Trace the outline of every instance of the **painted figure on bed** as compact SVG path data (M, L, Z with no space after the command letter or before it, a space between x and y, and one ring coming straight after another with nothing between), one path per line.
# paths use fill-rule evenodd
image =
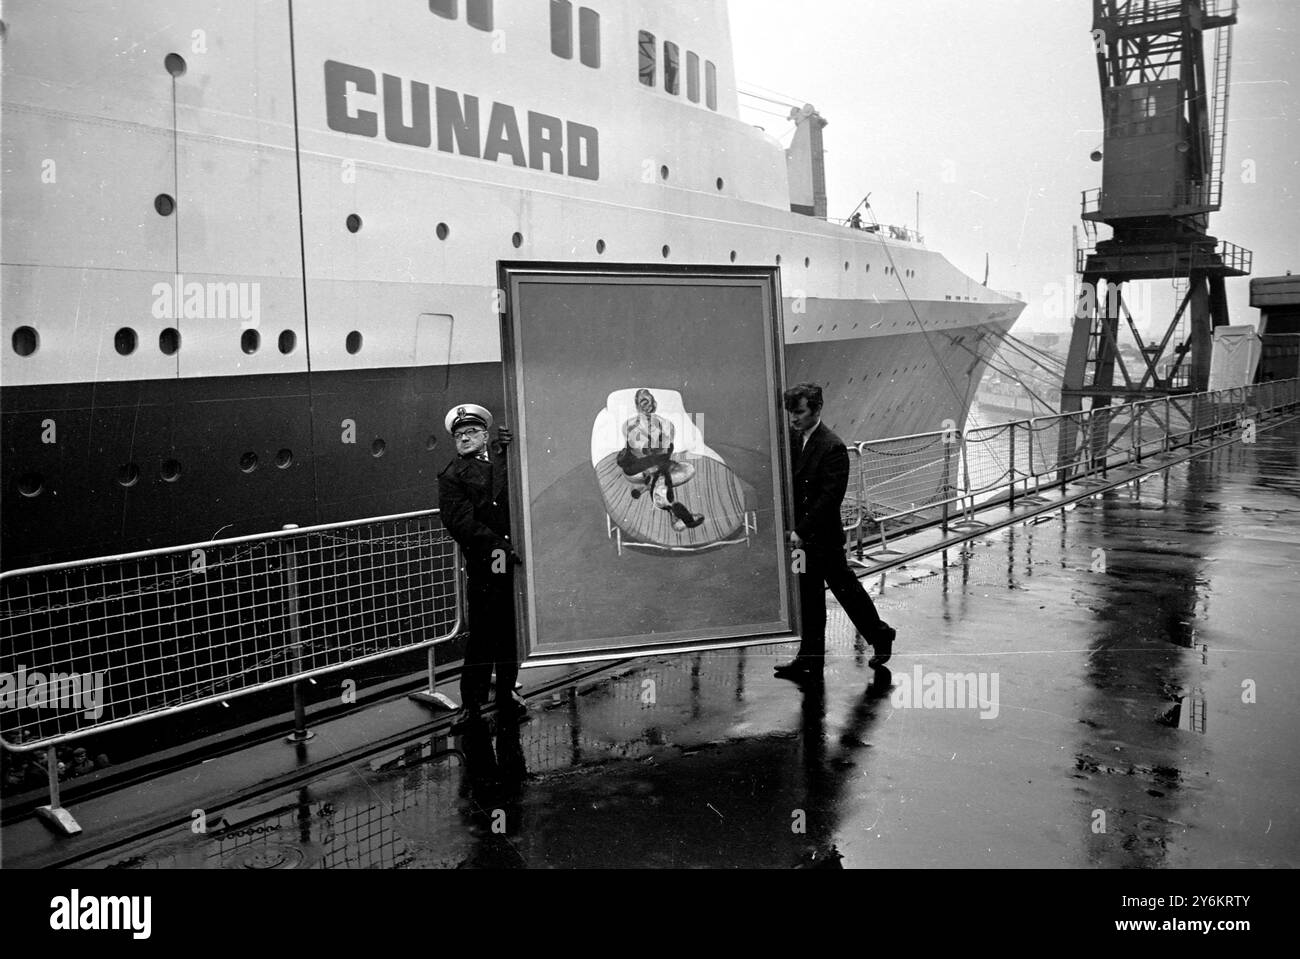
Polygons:
M670 554L691 554L735 544L748 544L757 527L753 490L729 468L721 456L706 444L698 423L687 413L681 394L672 388L641 388L619 389L609 394L591 429L591 463L605 508L607 532L622 557L626 548Z
M656 507L673 514L673 529L679 532L697 527L704 522L704 515L692 512L676 499L676 489L688 482L697 473L694 464L673 460L675 431L672 423L657 414L657 404L650 390L642 388L636 392L635 403L638 413L622 426L626 444L619 454L617 462L632 487L631 494L635 500L648 490Z

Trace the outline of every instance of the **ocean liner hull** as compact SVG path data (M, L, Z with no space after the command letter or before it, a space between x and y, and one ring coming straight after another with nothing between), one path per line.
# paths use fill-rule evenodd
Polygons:
M501 261L614 265L780 265L789 382L812 380L827 388L827 423L849 441L935 430L963 421L988 357L1024 305L984 287L923 246L794 214L781 146L738 120L725 4L653 5L592 2L603 52L594 62L558 56L543 4L470 3L453 18L431 12L444 4L396 4L359 22L355 3L265 1L218 9L195 2L93 5L23 2L6 3L3 91L3 465L3 568L9 568L436 506L436 476L453 453L439 425L447 406L469 400L502 408L498 273ZM637 81L637 37L647 32L697 50L717 89L672 93Z

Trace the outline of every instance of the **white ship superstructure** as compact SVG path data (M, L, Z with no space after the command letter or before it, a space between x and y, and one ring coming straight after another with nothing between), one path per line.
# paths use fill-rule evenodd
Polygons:
M1024 304L986 288L919 243L802 214L802 172L775 139L740 120L726 3L716 0L672 4L504 0L160 2L84 3L12 0L3 7L3 489L5 567L435 506L435 476L453 453L439 435L442 410L465 397L501 405L500 262L781 266L789 382L812 380L826 387L828 423L848 440L909 434L963 421L989 356Z

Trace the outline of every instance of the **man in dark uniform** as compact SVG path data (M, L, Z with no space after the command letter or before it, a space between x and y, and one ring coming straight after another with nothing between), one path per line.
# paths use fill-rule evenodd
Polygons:
M439 505L443 524L461 548L467 576L469 638L461 680L462 724L480 723L494 667L496 674L496 705L499 714L522 715L526 705L514 689L519 670L515 621L514 568L523 564L511 543L506 448L514 437L505 426L498 430L498 443L488 444L493 421L491 413L480 405L466 404L450 410L444 424L455 440L457 456L439 475Z
M826 613L825 588L829 587L860 634L870 642L875 652L868 665L881 667L890 659L895 631L880 619L873 602L847 564L841 509L850 474L850 462L844 442L820 421L823 399L822 388L812 384L800 384L786 391L783 402L789 415L795 499L795 530L790 533L790 543L803 563L799 578L802 621L801 645L794 661L775 667L777 676L796 680L820 678L824 661Z

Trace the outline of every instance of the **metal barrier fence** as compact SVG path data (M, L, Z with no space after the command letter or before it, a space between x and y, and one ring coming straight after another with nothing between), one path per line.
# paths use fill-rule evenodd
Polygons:
M864 511L857 528L875 526L882 552L889 553L887 536L939 522L947 526L955 507L969 523L980 503L1033 495L1045 485L1062 484L1189 443L1206 434L1236 426L1250 418L1300 403L1300 379L1197 394L1187 394L1098 408L1089 412L1050 415L958 432L939 432L857 443L861 475L857 479Z
M0 673L12 679L14 695L0 710L0 744L13 753L45 748L52 802L46 815L58 815L56 746L90 733L115 729L316 676L447 641L459 633L462 616L459 550L433 511L276 532L0 573ZM306 733L301 687L294 686L298 731Z
M864 513L859 530L869 522L876 526L884 550L887 525L893 521L947 507L959 501L954 475L961 454L961 436L955 429L855 444L861 471L860 484Z
M851 538L860 542L862 533L863 521L866 514L866 505L863 486L864 480L860 450L851 445L848 449L850 455L850 475L845 497L841 505L841 518L844 531Z

